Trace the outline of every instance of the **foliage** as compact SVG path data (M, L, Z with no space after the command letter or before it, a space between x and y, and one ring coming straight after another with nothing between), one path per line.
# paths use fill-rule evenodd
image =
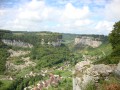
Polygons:
M50 88L47 90L73 90L72 83L72 79L70 78L65 78L61 80L57 86L48 87ZM46 89L45 88L45 90L46 90Z
M0 88L3 84L0 80Z
M120 90L120 78L113 74L111 74L108 78L107 80L101 79L100 79L98 88L101 90L116 90ZM108 89L108 88L109 88L110 89Z
M13 82L8 88L7 90L23 90L25 87L35 84L35 82L40 81L43 77L40 75L38 76L26 78L18 78L15 80Z
M12 34L10 33L4 35L3 38L4 39L13 40L20 41L32 44L36 46L36 45L40 45L42 39L44 39L44 40L47 44L48 41L53 42L51 41L56 41L57 39L61 39L62 37L62 35L58 33L54 33L50 32L52 33L48 32L44 33L46 32L13 32Z
M113 48L113 50L119 49L120 51L120 21L118 22L116 22L113 27L114 27L112 31L109 35L109 40Z
M91 81L92 82L89 82L86 86L84 90L96 90L95 84Z
M0 48L0 74L4 74L3 73L5 70L5 65L7 58L9 55L10 54L8 54L6 49Z
M112 52L110 57L112 57L112 58L117 64L120 60L120 21L118 22L117 22L114 24L112 32L109 34L109 40L112 46L113 50L113 52ZM119 60L118 61L118 59L119 59Z
M92 82L88 83L85 89L83 90L120 90L120 78L113 74L112 74L106 78L109 78L107 79L101 78L99 81L97 86L94 86L96 85Z
M0 29L0 39L2 39L4 35L9 34L12 32L8 30L4 30Z
M108 64L115 64L119 63L120 59L120 21L118 22L117 22L114 24L112 32L109 34L109 42L111 43L112 49L112 51L111 49L109 53L109 49L107 50L109 54L106 55L104 59L104 57L99 60L96 62L94 63L97 64L101 63ZM108 47L107 45L105 49L109 48Z
M18 59L14 61L14 64L17 65L24 64L26 62L20 59Z
M9 31L0 30L0 74L4 74L3 73L5 70L5 66L7 58L9 55L7 52L7 48L8 48L6 45L5 46L1 40L2 39L4 34L9 33Z
M67 44L72 42L72 40L73 42L76 37L85 36L89 37L98 38L103 42L109 41L108 40L108 36L103 35L89 34L72 34L66 33L62 33L63 41L65 41L66 44L67 42Z
M44 46L34 47L31 52L31 59L35 60L39 60L37 62L37 68L47 67L51 67L58 64L63 62L67 60L69 60L70 52L68 48L67 47L63 45L64 46L59 47L47 46L48 45Z
M72 73L70 71L64 70L56 70L53 72L55 75L59 75L65 77L72 77Z
M7 90L7 89L10 85L12 82L11 80L4 80L0 81L0 90Z
M120 62L120 57L118 56L114 57L110 55L109 55L104 58L102 58L93 64L101 64L99 63L108 64L118 64L119 60Z

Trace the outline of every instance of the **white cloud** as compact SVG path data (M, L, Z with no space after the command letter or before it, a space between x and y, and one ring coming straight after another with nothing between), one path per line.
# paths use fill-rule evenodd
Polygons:
M93 23L93 21L88 19L83 19L85 20L76 20L74 24L76 26L85 26L89 25Z
M1 23L3 22L0 22L0 28L1 26L4 28L14 30L33 30L31 31L38 30L45 30L63 32L82 33L103 33L108 34L111 30L113 23L110 19L109 21L105 18L104 18L104 21L103 18L104 17L106 17L113 20L116 19L120 19L120 12L118 9L120 6L119 0L114 0L107 4L106 5L104 9L97 7L91 7L94 8L93 12L88 5L88 4L92 4L95 3L95 5L103 5L105 4L105 0L74 0L63 0L65 1L62 7L55 7L51 5L48 6L45 2L45 0L39 1L41 0L33 0L20 6L19 9L13 8L6 10L0 10L0 21L4 21L6 23L2 24ZM79 7L72 4L77 2L80 3L86 3ZM59 1L62 3L62 0ZM11 18L13 19L8 19ZM96 10L94 9L96 8ZM102 20L101 18L102 17Z
M8 22L5 27L10 28L12 28L14 30L24 29L37 30L50 30L54 29L55 30L59 30L59 32L63 32L67 31L68 32L72 29L79 29L78 27L87 25L91 23L91 20L87 19L90 15L90 12L89 7L85 6L81 7L82 8L77 8L70 3L67 3L64 8L56 8L51 6L47 6L45 3L45 1L41 1L33 0L29 3L27 3L23 5L18 9L17 13L14 17L14 20ZM51 27L51 23L54 23L54 27L53 24ZM50 22L48 23L46 25L46 22Z
M107 19L112 20L120 20L120 9L119 11L120 7L120 0L112 0L111 2L107 4L104 11Z
M47 14L48 15L47 11L46 10L45 3L43 1L39 1L39 2L35 0L30 1L32 2L26 4L22 7L20 7L19 12L19 14L17 18L29 20L40 20L46 17ZM42 15L45 11L46 13L45 12L46 15Z
M71 3L67 3L69 4L66 4L65 9L66 10L64 10L62 15L63 19L76 19L74 20L78 19L82 19L87 17L90 13L89 8L86 6L85 6L82 8L81 9L79 8L74 7Z
M99 21L96 25L95 27L96 31L96 32L101 33L107 34L112 30L114 22L106 21Z
M5 11L4 10L0 10L0 16L2 16L3 15Z

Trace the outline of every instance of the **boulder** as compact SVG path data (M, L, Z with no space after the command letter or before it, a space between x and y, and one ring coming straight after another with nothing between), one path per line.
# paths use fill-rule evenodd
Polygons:
M103 64L94 65L90 63L92 62L88 61L82 61L78 63L77 63L75 67L74 77L73 80L74 80L73 83L73 90L83 90L86 86L87 84L91 82L96 83L97 83L100 78L104 78L104 79L108 77L108 75L110 75L114 70L112 66ZM117 71L120 75L120 64L117 66L119 66L117 70Z
M81 47L86 46L90 46L94 48L98 47L102 44L102 40L101 42L98 38L83 36L79 37L76 37L75 40L75 44L74 42L75 46L76 46L76 45Z
M120 76L120 62L119 62L116 69L115 70L115 74L118 74L116 75Z

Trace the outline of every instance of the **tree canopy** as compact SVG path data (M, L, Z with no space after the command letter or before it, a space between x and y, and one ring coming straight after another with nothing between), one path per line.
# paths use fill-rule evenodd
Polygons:
M118 22L116 22L113 27L114 27L112 31L109 35L109 40L114 50L115 49L120 45L120 21Z
M119 21L114 24L112 32L109 34L109 40L112 46L113 50L113 54L116 55L120 55L120 21Z

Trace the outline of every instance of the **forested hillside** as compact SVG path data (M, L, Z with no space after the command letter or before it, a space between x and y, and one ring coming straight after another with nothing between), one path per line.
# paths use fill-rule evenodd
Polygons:
M58 33L46 32L22 32L18 31L20 32L14 32L7 34L5 34L3 38L9 40L15 40L29 43L35 45L39 45L41 42L43 38L44 40L44 42L47 42L45 43L55 41L58 39L62 39L62 35Z
M5 34L12 33L9 31L0 30L0 74L3 74L5 70L5 66L7 58L9 55L7 51L7 47L8 48L2 41L2 37L3 38Z
M43 85L41 84L41 80L43 80L46 84L46 86L48 82L50 85L48 85L49 90L60 89L65 90L69 89L72 90L72 75L73 69L76 64L77 63L81 61L88 60L88 59L95 63L103 59L107 56L111 54L112 50L112 48L109 42L108 41L108 37L103 35L88 35L72 34L68 34L49 32L27 32L15 31L13 32L1 30L0 45L0 61L1 59L0 68L0 73L4 75L0 75L1 79L1 82L0 80L2 86L0 88L2 90L24 90L22 89L26 88L29 90L33 89L37 84ZM77 37L87 37L89 41L90 40L97 40L101 42L101 43L98 47L94 48L90 46L86 45L85 46L81 48L75 46L75 38ZM8 45L8 46L3 43L2 40L9 40L13 43L17 41L20 43L28 43L32 45L34 45L30 48L26 48L17 46ZM48 81L52 80L51 81L51 82ZM46 89L45 86L44 89Z
M6 80L1 80L1 85L0 89L9 90L21 90L26 87L27 87L36 83L42 79L43 80L47 78L50 73L59 72L57 71L53 71L53 67L57 68L61 68L66 62L70 62L71 60L70 56L71 54L69 48L64 44L62 44L62 36L60 33L46 32L16 32L4 31L6 32L5 34L3 29L0 36L1 36L0 43L1 41L0 51L1 63L0 65L1 69L1 73L4 75L1 75L1 79L5 79ZM34 46L31 48L27 48L16 46L12 46L12 44L8 45L8 46L3 43L2 40L9 40L11 44L16 42L26 43L26 42L31 44ZM38 76L38 74L41 75L41 73L45 73L40 71L44 70L42 69L49 70L46 68L50 68L51 69L50 72L48 72L46 73L47 77ZM63 70L62 72L56 73L58 74L63 73L61 74L67 73ZM32 71L33 75L33 76L30 74ZM27 79L25 78L28 74L28 77ZM57 42L61 43L60 44L59 46ZM35 72L35 77L34 75ZM29 78L31 77L32 79ZM14 80L16 81L11 81ZM22 71L21 69L22 67ZM69 71L68 73L70 73ZM70 81L69 83L71 83ZM19 82L19 86L18 84ZM55 45L56 44L58 45ZM6 73L3 73L4 72ZM71 82L71 79L70 80ZM9 81L6 81L7 80ZM64 83L64 80L63 81Z
M30 56L31 56L31 59L36 60L38 62L37 65L38 68L48 67L52 67L61 63L66 62L64 61L69 61L70 59L70 52L68 48L64 45L60 46L62 47L56 47L50 46L46 45L48 46L43 46L35 47L33 48Z
M117 22L113 25L113 29L109 35L108 38L109 36L109 41L111 45L112 49L110 54L108 55L103 59L102 59L96 63L100 63L111 64L116 64L120 62L120 21L119 21Z

